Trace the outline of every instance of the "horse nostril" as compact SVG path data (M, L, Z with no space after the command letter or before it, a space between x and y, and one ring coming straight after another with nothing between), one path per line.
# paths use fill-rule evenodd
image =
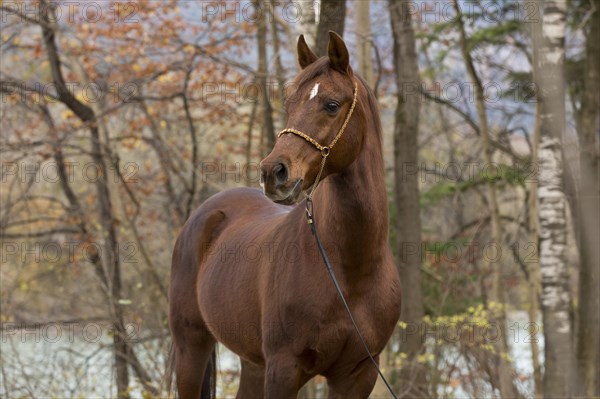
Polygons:
M287 168L284 164L280 163L273 168L273 172L275 177L275 182L277 186L286 182L288 177L288 172Z

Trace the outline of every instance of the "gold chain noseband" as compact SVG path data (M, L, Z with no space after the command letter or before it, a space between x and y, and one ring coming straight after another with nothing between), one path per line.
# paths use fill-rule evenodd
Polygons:
M313 195L319 181L325 165L326 160L329 155L331 150L338 141L344 132L354 111L357 101L357 84L355 80L353 95L353 101L344 121L344 122L337 134L328 146L324 146L308 135L296 129L290 128L284 129L278 133L278 138L285 133L291 133L303 138L317 148L321 153L322 159L320 169L310 192L307 196L308 203L311 203Z

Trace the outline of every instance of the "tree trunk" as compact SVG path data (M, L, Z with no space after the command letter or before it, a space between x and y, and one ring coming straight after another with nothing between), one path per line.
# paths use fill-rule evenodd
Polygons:
M372 57L372 36L370 20L370 0L362 0L357 2L355 6L356 16L356 26L358 41L358 45L357 58L359 66L359 73L372 89L374 88L375 82Z
M263 132L266 138L265 147L261 149L264 156L268 154L274 146L275 140L275 131L274 127L271 102L269 97L270 93L268 85L267 49L267 19L268 17L266 12L262 12L259 19L257 36L258 44L258 77L261 88L261 97L263 108ZM254 0L257 10L265 10L264 1L260 0Z
M565 127L564 54L564 42L566 23L566 2L560 1L545 1L541 30L541 40L536 43L541 44L535 66L537 85L542 89L540 93L541 121L539 160L539 181L538 185L540 244L541 302L545 342L545 370L543 382L545 398L560 398L571 397L573 392L571 371L575 365L572 346L571 307L571 298L568 269L566 261L566 249L567 227L566 218L568 205L564 190L563 168L561 143Z
M530 342L534 375L534 398L543 398L543 379L540 361L539 350L537 335L541 332L538 327L539 311L539 300L541 292L539 253L539 220L538 211L539 207L538 194L538 178L528 180L526 187L528 194L528 232L529 242L533 247L533 252L527 262L529 275L528 287L529 305L528 312L530 328L537 330L528 332L537 334ZM541 130L541 98L538 91L538 97L536 103L534 129L533 128L531 162L532 168L539 164L539 150ZM539 59L539 51L541 36L539 29L539 24L529 24L530 34L533 46L532 52L533 76L537 76L536 66ZM540 10L536 8L534 18L539 20L541 16Z
M529 241L533 248L531 255L527 261L529 275L528 288L529 304L528 311L530 331L528 332L533 335L530 343L532 358L532 362L534 373L534 398L543 398L542 389L543 386L537 334L540 332L537 326L538 319L540 288L539 251L539 244L538 195L538 183L537 179L531 179L527 182L528 200L528 225L529 229L528 233ZM538 160L540 133L540 108L539 101L536 105L536 118L532 141L532 154L531 159L532 165L538 165Z
M246 167L250 169L252 158L252 148L253 130L256 118L257 110L258 107L257 102L253 103L247 130L246 137L245 159ZM244 174L247 184L252 183L249 178L249 173Z
M316 39L314 50L316 55L320 57L326 55L329 37L328 32L333 31L343 37L346 11L346 0L321 0Z
M421 252L417 249L421 244L421 227L418 180L417 174L406 174L405 170L410 170L418 164L418 136L420 101L419 96L406 94L405 89L411 85L418 85L420 80L417 63L415 38L410 16L407 12L408 0L399 1L389 0L390 19L394 42L394 66L398 91L394 133L395 202L397 213L396 219L398 264L402 285L402 299L401 320L412 330L420 330L414 327L421 326L424 313L421 280ZM419 333L406 334L406 338L401 344L401 351L406 353L408 363L400 372L400 385L410 398L429 397L423 364L416 362L416 357L425 350Z
M40 13L40 19L45 22L41 25L44 43L53 81L60 101L66 106L85 124L89 126L92 159L98 171L98 178L95 182L98 209L103 237L102 263L105 274L106 291L109 298L113 322L113 350L116 373L115 374L118 394L118 398L129 398L128 350L122 310L119 303L121 292L121 278L120 263L118 255L118 242L108 184L108 171L105 160L95 113L92 108L81 102L72 95L67 86L62 73L62 66L55 38L56 22L56 15L51 15L54 8L49 8L45 1L41 1L41 9L45 11Z
M600 1L592 0L593 13L588 23L590 28L586 41L586 50L584 88L578 117L579 159L580 173L578 199L578 234L580 261L577 354L579 373L581 377L581 394L589 397L600 396L600 296L597 291L600 284L600 246L597 242L600 238L600 166L598 148L598 128L600 124L600 75L599 71L600 59Z
M545 398L570 398L570 380L569 371L572 367L571 358L572 354L571 339L569 278L565 260L566 254L566 201L562 186L562 158L558 140L548 135L542 130L539 158L539 186L538 190L540 234L540 265L542 288L541 298L545 343L545 355L544 394Z
M275 59L275 71L277 83L277 90L273 90L274 93L278 93L275 99L276 107L280 116L281 121L280 125L282 129L287 125L287 114L284 110L283 104L285 95L284 89L285 85L285 75L283 66L281 60L280 42L278 32L278 24L275 17L276 11L273 9L273 15L271 15L271 32L272 40L273 56Z

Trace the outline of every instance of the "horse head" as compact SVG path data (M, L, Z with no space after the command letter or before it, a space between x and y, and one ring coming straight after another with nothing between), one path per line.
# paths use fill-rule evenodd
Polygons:
M303 36L299 38L297 47L299 64L302 70L294 82L293 89L286 101L286 111L288 115L288 126L279 133L279 137L272 151L261 163L261 185L266 195L275 202L288 205L297 203L306 194L312 191L320 181L329 175L341 172L357 158L362 148L365 120L365 114L358 91L362 88L360 81L355 77L349 62L349 54L343 39L334 32L329 32L328 55L319 58L312 52L306 43Z

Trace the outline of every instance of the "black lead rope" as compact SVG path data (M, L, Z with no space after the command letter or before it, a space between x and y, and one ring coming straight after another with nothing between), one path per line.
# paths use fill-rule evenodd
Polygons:
M379 368L377 363L371 354L367 344L357 325L337 280L317 231L316 222L314 216L312 200L311 198L307 198L306 203L306 213L307 221L316 240L316 242L328 272L341 299L348 315L370 359L384 383L394 399L398 399L395 393Z

